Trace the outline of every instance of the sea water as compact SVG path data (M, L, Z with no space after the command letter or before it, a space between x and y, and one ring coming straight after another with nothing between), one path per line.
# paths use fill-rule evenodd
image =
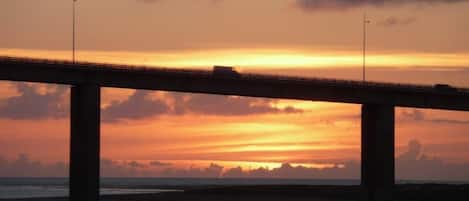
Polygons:
M100 195L107 195L132 194L156 193L174 191L181 191L187 188L214 186L256 185L340 185L351 186L360 184L360 180L325 180L303 179L238 179L216 178L212 179L192 178L101 178L101 182ZM0 199L23 198L56 197L67 197L69 191L68 186L69 178L0 178ZM457 184L467 184L468 182L427 181L409 181L397 181L397 183L434 183Z
M167 192L172 191L181 191L186 188L206 186L222 186L245 185L356 185L360 182L356 180L312 180L290 179L212 179L190 178L101 178L100 195L138 194ZM24 198L67 197L69 192L68 185L68 178L0 178L0 199Z

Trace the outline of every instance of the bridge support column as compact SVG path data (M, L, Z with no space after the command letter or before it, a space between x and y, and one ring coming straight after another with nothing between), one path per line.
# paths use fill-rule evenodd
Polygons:
M71 87L71 129L70 162L70 201L98 201L99 199L100 143L100 88L96 85L80 85Z
M395 111L394 106L387 105L366 104L362 106L362 121L361 125L362 133L361 141L362 153L361 180L361 184L365 191L366 200L373 201L387 201L392 200L392 193L395 180L395 170L394 145L395 135L394 130L395 116Z

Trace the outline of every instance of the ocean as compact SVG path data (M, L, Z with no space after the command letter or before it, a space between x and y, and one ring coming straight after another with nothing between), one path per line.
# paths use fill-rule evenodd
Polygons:
M194 188L206 186L222 186L245 185L355 185L359 184L359 180L312 180L290 179L212 179L190 178L102 178L100 191L101 195L133 194L152 193L156 193L172 191L181 191L186 188ZM58 197L68 197L68 178L0 178L0 199L25 198Z
M218 178L211 179L191 178L102 178L100 191L101 195L135 194L150 193L156 193L174 191L183 191L183 189L211 186L257 185L360 185L360 180L323 180L301 179L234 179ZM0 178L0 199L25 198L56 197L68 197L68 178ZM467 184L467 182L446 182L424 181L399 181L396 183L432 183Z

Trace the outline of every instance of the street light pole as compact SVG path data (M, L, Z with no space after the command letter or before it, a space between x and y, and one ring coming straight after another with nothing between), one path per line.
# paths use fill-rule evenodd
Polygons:
M371 22L367 19L367 17L366 13L364 13L363 20L363 69L362 67L363 82L367 81L366 80L366 73L365 69L366 65L366 54L367 36L367 24Z
M75 9L76 0L73 0L73 17L72 34L72 62L75 63L75 48L76 50L75 43L75 35L76 27L75 29L76 24Z

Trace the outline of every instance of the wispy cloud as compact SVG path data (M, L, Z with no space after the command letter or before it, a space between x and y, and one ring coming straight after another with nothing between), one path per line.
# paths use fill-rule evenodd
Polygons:
M163 1L165 0L136 0L136 2L141 3L150 3L150 4L154 3L158 3ZM208 0L209 2L214 4L218 4L223 2L223 0Z
M384 19L377 22L377 25L386 27L403 26L409 25L417 21L417 18L415 17L409 17L401 18L393 16Z
M413 4L433 5L438 4L451 4L455 3L468 2L468 0L296 0L296 5L300 8L306 11L331 10L344 10L351 9L364 6L382 7L395 6L399 6Z
M156 3L162 1L160 0L135 0L139 3Z
M422 111L418 109L412 109L410 110L404 110L400 113L401 117L401 120L406 121L406 120L427 122L432 123L451 124L468 124L469 126L469 120L450 119L448 118L432 118L427 115Z

